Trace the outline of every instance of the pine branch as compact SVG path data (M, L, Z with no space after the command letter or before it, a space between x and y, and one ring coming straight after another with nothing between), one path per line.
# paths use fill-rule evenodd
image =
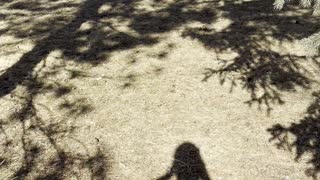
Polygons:
M304 8L309 8L313 6L313 15L320 15L320 0L300 0L300 6L302 6ZM281 10L287 2L291 1L289 0L275 0L274 5L273 3L274 9L279 10Z

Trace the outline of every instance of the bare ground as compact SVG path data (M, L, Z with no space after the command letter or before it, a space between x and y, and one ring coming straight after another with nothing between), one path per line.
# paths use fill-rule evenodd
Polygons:
M320 29L319 18L310 16L310 10L298 9L293 3L280 12L272 10L272 2L260 1L203 1L199 0L167 1L66 0L44 1L9 0L0 2L0 157L0 179L126 179L130 180L157 179L290 179L316 179L320 169L320 114L319 57L307 57L306 51L295 41L307 37Z

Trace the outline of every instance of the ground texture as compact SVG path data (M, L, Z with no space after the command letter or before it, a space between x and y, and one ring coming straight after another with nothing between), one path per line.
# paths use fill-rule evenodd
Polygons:
M294 4L289 5L281 11L273 11L271 1L183 0L179 1L151 0L40 0L0 0L0 179L117 179L121 180L174 179L182 180L195 179L316 179L320 169L320 88L319 84L320 66L318 56L308 56L309 49L303 49L296 40L303 39L320 30L319 18L310 16L312 10L300 9Z

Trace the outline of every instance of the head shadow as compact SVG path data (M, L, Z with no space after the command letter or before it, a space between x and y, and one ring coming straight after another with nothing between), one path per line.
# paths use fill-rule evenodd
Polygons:
M185 142L182 144L176 149L172 166L169 171L164 175L158 178L157 180L165 180L169 179L173 176L176 176L177 180L196 180L200 179L205 180L210 180L210 178L208 174L204 163L202 159L200 154L200 150L193 144L189 142Z

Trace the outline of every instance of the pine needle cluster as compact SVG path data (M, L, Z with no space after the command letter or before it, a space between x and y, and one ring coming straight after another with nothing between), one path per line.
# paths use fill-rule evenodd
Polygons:
M305 8L311 8L312 6L313 10L313 15L320 15L320 0L299 0L301 6ZM287 1L288 2L291 0L275 0L274 4L273 4L275 9L280 10L283 8Z

